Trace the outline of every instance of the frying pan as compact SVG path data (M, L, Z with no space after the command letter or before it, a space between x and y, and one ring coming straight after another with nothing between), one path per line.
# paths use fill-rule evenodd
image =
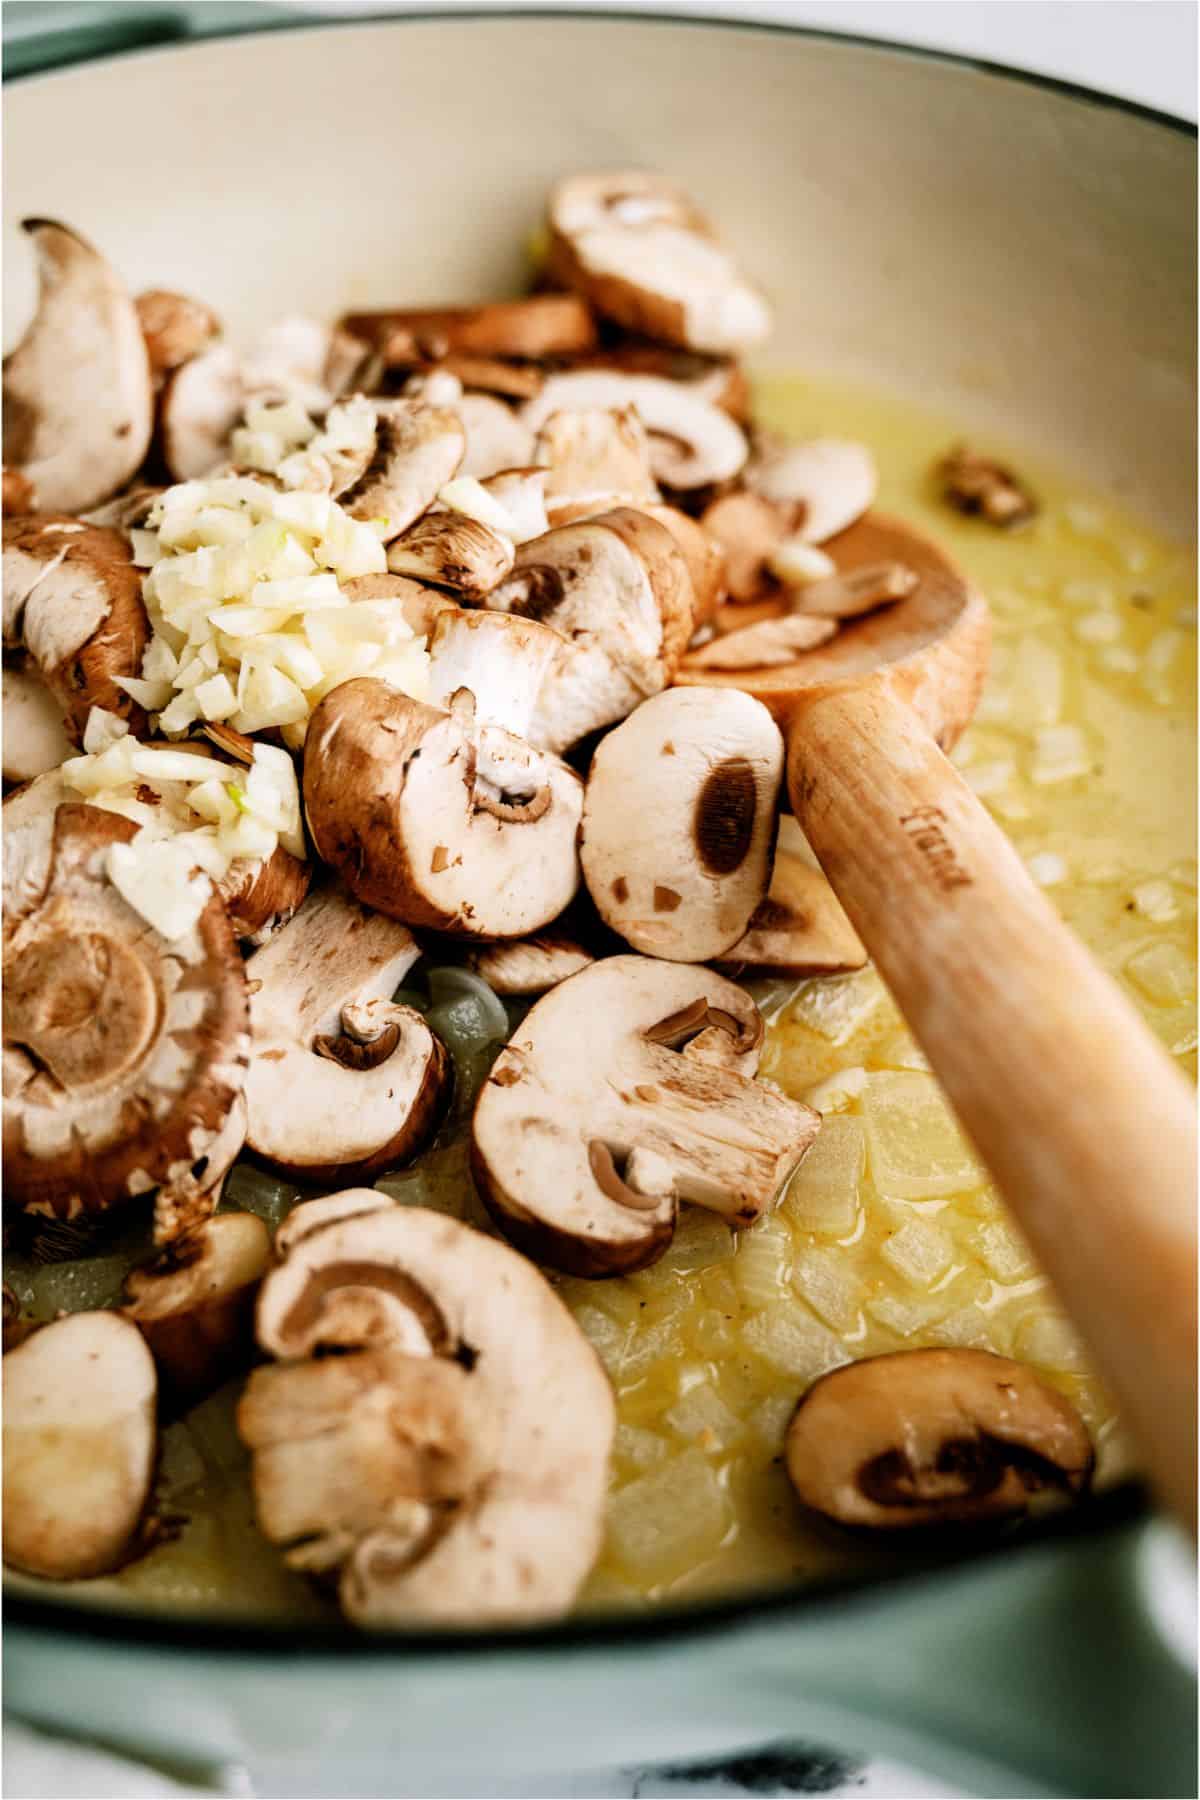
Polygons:
M281 29L139 51L19 79L6 90L5 341L15 339L32 304L32 278L16 229L22 215L63 216L100 244L133 286L169 286L204 295L237 334L282 313L483 296L521 283L521 246L551 176L574 167L644 163L678 173L726 225L746 266L766 276L777 308L773 359L894 388L1070 466L1178 533L1190 535L1194 480L1194 141L1177 122L1056 84L885 45L755 27L570 13L463 14ZM1124 1488L984 1552L922 1555L904 1577L775 1592L663 1613L518 1633L412 1634L363 1643L319 1632L84 1608L66 1592L8 1597L5 1703L20 1716L154 1757L247 1764L261 1793L444 1792L490 1763L495 1778L730 1751L785 1735L900 1757L973 1794L1181 1794L1195 1791L1195 1679L1172 1655L1151 1603L1151 1570L1165 1546L1137 1488ZM111 8L123 52L142 29L133 13ZM153 37L187 28L173 8L156 8ZM82 52L104 49L97 7Z

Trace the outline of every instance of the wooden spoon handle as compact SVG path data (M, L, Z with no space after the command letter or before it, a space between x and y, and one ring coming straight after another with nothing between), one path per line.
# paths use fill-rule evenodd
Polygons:
M788 780L794 810L844 905L1008 1203L1093 1352L1163 1498L1194 1525L1196 1465L1196 1115L1191 1088L1116 985L1101 971L1031 881L1018 855L905 702L886 691L859 689L813 696L788 726Z

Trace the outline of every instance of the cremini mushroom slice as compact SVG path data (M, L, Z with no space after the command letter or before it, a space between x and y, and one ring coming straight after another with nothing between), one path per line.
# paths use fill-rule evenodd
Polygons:
M555 1618L568 1610L599 1552L615 1414L611 1390L592 1348L542 1275L504 1245L442 1214L379 1203L380 1195L350 1192L296 1210L326 1209L319 1224L294 1236L283 1261L264 1282L258 1309L259 1341L282 1362L254 1372L238 1409L238 1429L252 1452L252 1479L259 1525L295 1568L336 1577L341 1606L353 1623L372 1629L419 1622L479 1625Z
M733 479L745 464L749 446L740 425L711 400L687 385L656 377L588 369L548 377L538 395L521 409L522 420L531 429L538 432L555 413L594 409L619 410L633 406L639 414L649 438L651 471L656 480L671 489L693 489Z
M81 1579L106 1573L130 1557L150 1495L157 1445L155 1418L156 1384L154 1362L137 1328L114 1312L85 1312L67 1316L41 1328L3 1358L3 1461L4 1561L13 1568L53 1580Z
M521 738L528 738L542 686L563 653L563 637L547 625L510 613L452 608L437 616L430 637L430 702L453 712L457 697L464 688L472 695L474 727L496 726Z
M270 1259L270 1235L263 1221L249 1212L228 1212L215 1216L167 1248L155 1262L132 1273L126 1280L124 1315L139 1328L154 1357L163 1391L174 1404L191 1406L252 1359L254 1300Z
M745 469L745 485L768 502L803 509L793 529L807 543L820 544L849 527L873 505L878 487L878 474L869 448L860 442L828 439L791 442L763 437L757 442L754 454Z
M375 1188L355 1188L303 1201L293 1207L275 1231L272 1246L274 1264L283 1261L303 1238L330 1223L364 1213L393 1207L396 1203L390 1196ZM416 1321L410 1332L402 1329L407 1322L403 1313L393 1311L387 1296L380 1296L379 1301L385 1316L390 1312L395 1323L401 1326L400 1337L410 1340L411 1347L420 1350L429 1335ZM386 1332L393 1338L398 1335L394 1328Z
M205 350L213 339L220 335L221 326L218 317L207 305L188 296L167 290L153 289L139 294L134 302L153 374L162 377Z
M252 1052L246 1087L248 1147L275 1167L304 1181L370 1175L398 1165L418 1150L438 1120L450 1071L447 1053L420 1013L391 1000L420 951L408 931L392 919L367 912L337 888L311 893L290 922L252 959L250 1013Z
M4 518L25 516L35 511L38 504L36 491L27 476L17 469L4 467L2 473L2 510Z
M543 994L596 961L594 955L573 938L546 931L515 942L485 945L468 953L467 964L500 996L522 996Z
M380 573L352 578L340 584L346 597L353 601L382 599L399 600L405 621L415 635L429 637L441 613L458 611L456 604L446 593L405 577L388 573Z
M386 521L380 532L385 542L399 537L431 506L441 487L451 480L462 463L466 447L465 431L455 411L406 400L377 402L376 446L360 476L337 494L340 506L359 521Z
M6 783L25 783L55 769L75 752L64 723L61 707L34 666L16 666L5 663L3 670L3 701L0 710L3 729L3 778Z
M591 1277L628 1272L653 1263L671 1241L680 1200L705 1206L737 1226L750 1224L766 1210L817 1134L819 1115L753 1079L762 1046L762 1022L748 993L708 968L619 955L593 964L537 1001L496 1062L477 1099L472 1128L472 1168L482 1196L504 1233L525 1253L568 1273Z
M789 664L806 651L820 646L836 634L838 628L836 620L798 613L765 619L722 634L686 655L686 668L726 670L758 669Z
M454 353L537 361L545 358L584 353L596 346L596 325L589 306L575 294L549 293L513 300L486 303L472 307L405 309L350 313L341 318L338 328L383 353L386 359L393 339L402 365L407 362L406 340L424 354L438 358Z
M145 715L119 684L119 679L138 677L151 630L141 596L141 579L124 534L59 515L35 515L16 523L6 532L3 554L4 643L8 649L24 647L62 710L69 735L79 742L94 705L125 719L136 731Z
M242 417L247 392L241 365L233 349L220 343L182 363L167 376L158 400L158 437L163 461L173 481L182 482L207 475L228 457L231 436Z
M69 1221L159 1189L155 1233L162 1242L212 1210L206 1197L222 1170L229 1117L242 1090L249 1045L245 973L222 904L213 896L194 927L169 943L127 904L106 875L110 850L134 836L133 822L91 807L65 805L58 808L44 888L6 932L4 948L4 1173L9 1201L24 1211Z
M512 571L514 559L513 539L477 519L455 510L428 513L388 546L388 567L393 573L446 588L465 601L476 603L485 599Z
M585 796L580 853L585 883L601 918L639 952L681 962L704 962L722 954L742 936L768 888L784 753L782 734L764 706L738 691L674 688L648 700L600 742L592 760Z
M692 631L711 624L727 590L725 554L720 542L697 521L677 508L664 505L643 503L639 508L669 530L687 565L692 591Z
M800 857L777 847L768 893L755 909L744 935L716 960L732 974L775 971L803 976L835 973L864 967L868 955L823 873Z
M629 339L605 346L580 358L574 367L662 377L688 387L702 398L712 401L743 425L749 422L751 411L750 385L743 366L731 358L715 357L643 340Z
M550 271L557 279L583 293L600 313L632 331L687 349L721 354L749 349L761 342L770 330L770 312L762 296L743 280L728 252L717 242L711 226L685 192L661 176L635 170L583 174L560 181L551 191L547 216L551 233Z
M818 616L838 620L857 617L907 598L917 587L919 578L915 571L900 562L890 561L861 566L850 571L810 582L790 593L792 613Z
M226 907L232 929L239 939L253 946L262 946L289 921L305 898L312 878L312 864L291 854L278 844L269 857L236 860L215 885Z
M571 900L580 880L576 838L582 807L582 783L567 765L499 725L477 723L473 698L466 689L447 712L410 699L376 679L358 678L331 691L314 713L306 743L303 801L317 854L336 868L360 900L392 918L459 936L487 938L521 937L551 922Z
M1078 1497L1090 1484L1094 1458L1087 1431L1073 1405L1026 1366L989 1352L957 1348L902 1351L852 1363L818 1380L797 1407L786 1437L786 1466L801 1501L843 1525L888 1530L983 1522L1025 1512L1033 1495L1048 1487Z
M4 362L3 450L5 464L18 470L31 482L44 510L77 513L107 499L130 480L145 459L154 419L151 371L138 315L130 296L104 258L80 235L53 220L27 218L22 226L32 239L39 273L39 307L24 337Z
M544 535L550 527L546 507L546 494L549 471L544 468L532 466L502 470L479 483L485 491L508 515L511 525L509 533L516 545Z
M737 602L757 601L777 590L767 565L770 558L793 529L797 509L793 506L768 500L746 489L740 489L712 501L700 517L705 531L719 543L725 555L725 584L730 600Z
M589 733L624 719L643 699L664 689L677 667L692 630L692 594L687 565L669 528L644 513L623 507L597 518L557 528L518 549L511 577L489 596L489 607L546 623L567 640L556 664L546 673L530 740L562 753Z
M466 449L458 474L483 481L505 470L528 466L534 463L534 429L501 400L487 394L464 394L450 403L466 434Z
M552 525L601 514L619 506L658 502L661 497L650 469L648 439L635 407L589 408L551 414L537 432L535 460L549 470L546 492L547 514Z

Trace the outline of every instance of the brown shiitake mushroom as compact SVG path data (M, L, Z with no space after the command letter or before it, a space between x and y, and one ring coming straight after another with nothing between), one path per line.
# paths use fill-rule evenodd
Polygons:
M1089 1486L1095 1457L1086 1429L1072 1404L1026 1366L986 1351L953 1348L902 1351L853 1362L819 1379L800 1402L788 1430L785 1449L788 1475L803 1504L843 1525L888 1530L983 1522L1025 1512L1033 1495L1049 1487L1076 1498Z

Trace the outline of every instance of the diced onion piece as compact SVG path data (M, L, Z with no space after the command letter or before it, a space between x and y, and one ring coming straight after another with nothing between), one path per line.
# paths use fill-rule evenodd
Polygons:
M771 573L787 587L801 587L813 582L834 577L837 572L836 565L826 553L798 536L791 536L784 539L767 558L767 565Z
M86 755L98 755L129 734L128 722L117 715L99 706L93 706L90 710L84 732L83 748Z
M157 840L141 834L131 843L110 845L107 862L109 877L130 906L170 942L193 930L210 896L212 884L206 875L193 872L192 858L171 839Z
M133 771L152 780L197 782L211 780L236 780L238 771L231 765L203 753L140 745L134 747L132 758Z
M248 734L308 719L309 705L302 690L282 672L265 662L242 664L248 676L239 696L239 710L233 720L235 728Z

